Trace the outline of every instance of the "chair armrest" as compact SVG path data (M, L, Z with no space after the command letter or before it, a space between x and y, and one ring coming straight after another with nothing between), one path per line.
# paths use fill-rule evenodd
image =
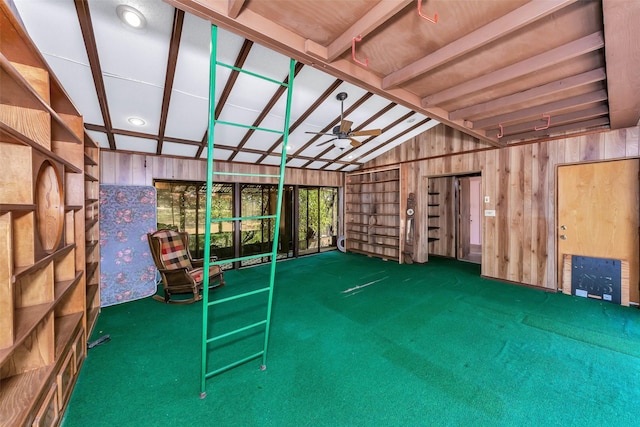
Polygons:
M187 268L180 268L176 269L158 269L159 272L166 277L168 281L172 282L171 281L176 279L190 279Z

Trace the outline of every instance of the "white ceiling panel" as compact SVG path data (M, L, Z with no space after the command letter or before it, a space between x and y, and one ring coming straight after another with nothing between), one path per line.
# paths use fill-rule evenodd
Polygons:
M319 169L327 164L327 162L325 161L315 161L311 163L307 166L307 167L311 169Z
M36 44L41 52L67 59L72 62L88 65L87 54L73 1L29 0L13 0L25 25L29 29L29 34Z
M307 160L295 158L293 158L287 162L287 167L300 167L307 163Z
M185 14L183 30L174 79L173 89L193 95L208 99L209 95L210 48L211 44L210 23L192 15ZM245 39L218 28L218 61L234 63ZM216 98L217 100L231 71L227 68L218 67L216 75Z
M112 124L114 128L156 134L159 128L159 123L163 94L163 90L158 87L142 83L110 77L104 77L105 90L110 107ZM143 119L146 123L143 127L135 126L126 121L130 117L137 117Z
M263 159L261 163L261 164L279 166L281 162L281 157L275 156L268 156Z
M93 131L87 131L87 132L91 137L100 147L100 148L104 148L108 149L109 147L108 139L105 133Z
M229 159L229 158L233 153L233 151L214 147L214 161L225 161ZM208 152L206 148L202 151L202 152L200 156L201 159L207 159L208 157Z
M290 58L254 43L246 60L242 68L248 71L277 81L281 81L288 75L290 63Z
M169 45L174 13L174 8L165 3L159 1L137 0L127 0L127 4L139 10L146 17L147 25L144 30L135 30L121 22L116 12L116 8L123 0L101 0L90 2L90 8L98 51L103 74L117 76L135 81L139 81L162 87L164 86Z
M72 100L77 109L83 114L84 122L97 125L104 125L104 122L95 89L94 82L89 66L74 62L55 56L46 54L45 57L51 68L55 70L55 74Z
M330 164L325 169L325 170L329 170L334 171L342 167L343 165L344 164L336 163L332 163Z
M256 163L261 156L260 154L245 152L240 152L234 159L234 161L248 163Z
M128 136L126 135L115 135L116 146L118 150L131 151L135 151L147 153L156 153L157 145L157 141L149 139Z
M167 155L184 156L193 157L197 154L198 146L193 145L176 143L165 141L164 140L162 148L162 154Z
M165 135L178 138L197 141L202 139L207 129L208 109L208 100L174 91L172 95L169 107L165 132Z

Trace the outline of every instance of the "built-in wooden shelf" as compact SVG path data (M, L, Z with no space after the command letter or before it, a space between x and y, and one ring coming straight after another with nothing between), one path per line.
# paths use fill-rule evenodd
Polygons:
M0 272L0 315L0 426L60 425L85 354L86 333L95 323L99 310L99 245L95 243L97 236L86 237L85 218L92 226L99 223L98 183L99 169L99 147L86 133L82 117L13 12L10 2L0 2L0 150L4 164L0 187ZM85 271L90 264L94 275L89 283ZM88 239L90 251L84 248Z
M345 213L346 225L345 229L346 239L346 250L380 258L399 260L401 240L400 235L400 171L398 167L354 173L347 175L345 197L347 209Z

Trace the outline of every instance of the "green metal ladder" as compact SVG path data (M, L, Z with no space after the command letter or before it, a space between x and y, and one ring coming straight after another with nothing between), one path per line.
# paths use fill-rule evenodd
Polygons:
M294 73L295 61L291 58L288 80L282 82L217 61L217 26L211 25L211 49L210 72L209 108L206 213L204 257L204 271L208 273L210 265L218 265L269 256L271 257L269 286L220 299L210 299L209 290L209 275L205 273L203 288L202 360L200 398L206 397L206 380L210 378L254 359L262 358L261 370L266 369L267 350L268 346L278 244L285 167ZM220 66L279 85L287 88L287 99L283 130L282 131L217 120L215 116L215 89L216 69ZM240 127L257 131L277 133L283 136L279 174L259 174L224 172L215 172L213 167L214 133L216 124ZM275 215L266 215L225 218L212 218L212 187L214 175L224 175L228 176L278 178L277 205ZM211 240L210 231L212 222L258 220L275 218L274 236L270 252L210 262L210 248ZM209 325L211 312L214 307L261 293L268 293L266 319L215 336L209 337ZM264 327L264 344L262 350L214 370L208 371L209 344L260 327Z

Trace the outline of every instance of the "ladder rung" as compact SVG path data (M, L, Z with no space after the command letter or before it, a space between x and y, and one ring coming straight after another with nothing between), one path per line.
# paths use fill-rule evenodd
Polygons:
M228 172L219 172L213 171L213 175L237 176L246 177L265 177L274 178L278 178L281 176L278 174L258 174L250 173Z
M216 222L237 221L247 220L268 219L275 219L277 215L264 215L260 216L256 216L240 217L218 218L211 219L211 222Z
M255 290L225 298L208 302L208 306L212 306L226 302L238 299L249 296L268 291L271 287L265 287L267 288L263 288Z
M267 128L258 127L239 123L224 121L219 120L215 120L214 124L219 124L243 128L273 133L276 133L282 135L284 134L284 131Z
M264 320L238 329L216 336L208 339L206 343L211 343L218 340L228 337L247 330L266 324L266 319Z
M235 362L210 372L206 373L205 378L207 379L212 377L218 374L233 368L249 361L257 358L263 355L265 351L261 351L257 353Z
M289 83L285 83L253 72L245 70L223 62L216 61L216 64L229 69L259 78L263 80L268 81L281 86L288 87L290 86Z
M210 263L210 265L220 265L227 264L235 262L248 260L253 259L262 258L260 257L274 256L273 252L267 252L269 253L265 253L240 257L228 259L218 260Z

